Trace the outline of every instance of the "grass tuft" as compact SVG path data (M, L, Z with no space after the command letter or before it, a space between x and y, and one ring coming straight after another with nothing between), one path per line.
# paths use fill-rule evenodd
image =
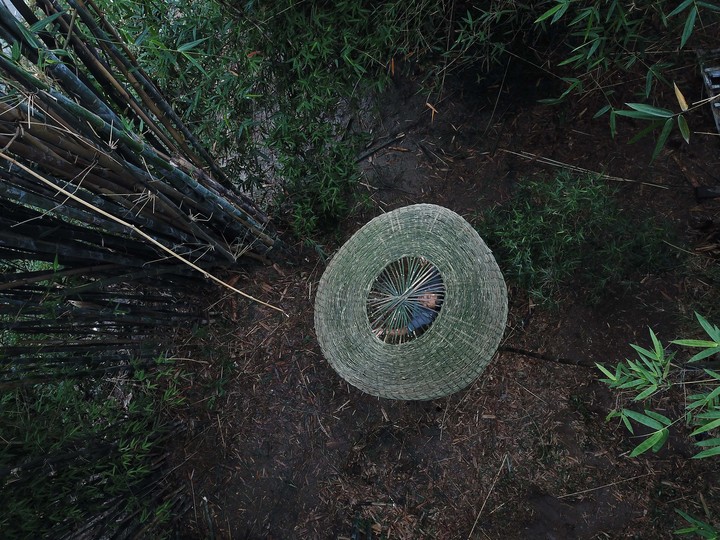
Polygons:
M486 213L479 232L493 249L507 279L527 290L533 301L539 304L553 304L562 288L577 283L588 289L588 302L598 302L606 292L628 287L639 273L656 273L670 267L670 253L663 241L669 234L666 228L650 219L631 216L620 208L614 198L615 191L600 178L593 176L575 176L568 172L562 172L553 178L529 179L522 183L511 201Z

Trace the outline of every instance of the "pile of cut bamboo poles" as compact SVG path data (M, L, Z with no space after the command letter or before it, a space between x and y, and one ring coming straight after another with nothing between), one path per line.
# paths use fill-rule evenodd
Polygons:
M81 374L88 366L108 365L103 350L112 350L116 367L133 358L157 355L157 347L132 347L132 340L158 344L150 336L153 318L158 327L194 312L179 305L175 291L199 288L195 284L219 269L231 268L246 258L267 261L279 244L266 215L249 198L237 190L181 120L92 0L39 0L31 7L22 0L0 1L0 262L5 271L0 281L0 331L14 343L3 348L0 382L18 384L23 378L8 366L33 358L37 366L82 365ZM48 376L43 368L27 381ZM40 344L38 336L56 335ZM89 311L78 307L89 304L97 307Z
M280 248L267 216L231 182L183 123L92 0L35 0L0 0L0 309L0 391L3 395L3 447L0 452L0 501L15 532L28 533L22 512L39 517L45 530L30 530L34 537L76 538L141 536L154 520L143 522L125 499L144 499L148 508L162 508L176 516L190 507L184 492L165 482L163 441L182 431L183 425L162 425L155 411L131 411L134 380L173 353L175 330L207 322L207 316L192 299L217 272L231 269L247 259L266 261ZM33 412L42 395L60 393L69 388L87 388L91 395L109 387L124 390L127 399L117 424L97 435L97 426L78 424L72 437L39 449L23 439L23 433L54 433L44 415L31 413L19 424L11 406ZM135 452L124 436L136 422L145 422L147 453ZM137 471L131 475L124 468L128 459L137 461ZM123 491L113 485L114 479L127 484ZM97 397L88 397L89 409Z

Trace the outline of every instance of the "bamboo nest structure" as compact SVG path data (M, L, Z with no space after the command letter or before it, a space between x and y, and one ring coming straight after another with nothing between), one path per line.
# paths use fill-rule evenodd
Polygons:
M436 205L422 204L405 207L376 217L353 235L332 258L319 283L315 304L315 328L324 356L343 379L363 391L379 397L406 400L431 400L448 395L468 386L480 375L494 355L504 332L508 310L506 285L492 253L471 225L454 212ZM434 297L431 307L436 313L425 321L425 330L412 327L419 306L426 306L428 294Z

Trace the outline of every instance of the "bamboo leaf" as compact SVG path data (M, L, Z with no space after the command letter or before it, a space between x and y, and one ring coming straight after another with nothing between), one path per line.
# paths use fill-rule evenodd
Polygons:
M617 381L617 377L603 366L601 364L597 363L596 362L596 367L605 374L608 379L612 382L616 382Z
M720 418L713 421L706 424L702 425L691 433L690 436L693 437L702 433L704 433L720 426ZM699 417L703 415L697 415Z
M662 109L649 105L642 103L626 103L626 105L632 109L638 112L643 113L650 117L655 118L670 118L675 115L673 112L666 109Z
M680 4L672 11L668 14L668 18L676 15L680 13L684 10L691 5L692 5L694 0L685 0Z
M583 53L578 53L576 54L571 56L558 63L558 66L563 66L571 64L576 62L585 58L585 54Z
M645 112L633 110L618 110L614 111L617 116L627 117L644 120L655 120L659 117L656 115L649 114Z
M558 3L539 16L534 22L536 24L541 22L553 16L553 22L555 22L557 14L560 13L561 16L568 7L569 3L567 0L564 2L559 0Z
M668 430L663 428L657 431L652 434L640 444L634 448L629 457L635 457L647 451L656 446L659 442L662 443L667 438L667 434Z
M40 49L41 45L34 34L27 29L21 22L15 21L17 27L25 39L33 49Z
M698 446L702 447L711 446L720 446L720 438L711 438L713 439L708 439L696 442L695 445Z
M669 418L654 411L650 410L644 410L645 414L659 421L664 425L669 427L672 423L672 422Z
M628 389L633 388L647 384L647 381L642 379L636 379L629 381L619 385L618 388L623 389Z
M688 105L686 100L684 96L678 86L673 81L673 86L676 97L681 109L683 112L688 110Z
M51 15L43 19L38 21L29 27L30 32L36 33L45 28L52 22L66 13L64 10L62 10Z
M657 120L652 120L648 118L643 118L646 120L650 120L650 123L643 129L639 132L634 135L629 142L629 144L633 144L640 140L652 132L661 125L662 122ZM628 111L631 112L636 112L634 111ZM636 114L641 114L640 112Z
M655 355L655 359L659 361L663 360L664 354L664 350L660 342L657 338L655 334L651 328L650 333L651 339L653 343Z
M633 401L640 401L645 399L653 394L658 390L658 386L654 384L653 384L635 397Z
M651 448L654 453L656 453L660 450L667 440L669 436L669 431L668 429L665 429L661 430L661 436L655 443Z
M685 521L692 526L674 531L674 534L681 535L694 533L703 538L710 540L717 540L718 536L718 532L711 526L704 522L693 517L678 509L675 509L675 512L682 516Z
M655 74L653 69L648 69L646 76L645 90L644 94L645 98L649 98L650 95L652 90L652 85Z
M206 76L208 75L206 70L203 67L198 61L198 60L191 55L184 52L183 51L183 56L197 69Z
M649 417L644 414L631 410L627 409L623 409L623 414L636 421L651 428L656 429L662 429L663 425L655 419Z
M672 118L668 118L658 139L653 153L651 157L651 162L655 160L662 150L663 149L672 129L673 123Z
M709 448L700 452L692 457L692 459L702 459L715 456L720 455L720 445L710 448Z
M631 434L634 434L634 430L628 418L625 414L621 414L621 418L626 427Z
M717 326L713 325L706 320L702 315L696 313L696 317L698 321L709 336L713 340L717 343L720 343L720 330Z
M611 109L611 105L607 104L609 105L606 105L601 108L594 114L593 119L596 119L603 115Z
M683 115L679 115L677 118L678 126L681 134L686 143L689 144L690 140L690 130L687 121Z
M13 61L13 62L17 62L20 60L21 56L21 50L19 42L15 41L12 45L11 50L11 57Z
M649 371L644 367L638 363L633 362L628 359L627 363L631 370L637 374L644 379L641 381L646 383L657 384L657 377L659 374L657 370L652 364L643 357L642 357L646 364L650 366L653 371Z
M690 11L686 20L681 38L680 48L683 48L692 34L698 12L697 6L693 6Z
M701 408L706 406L705 397L707 397L703 394L698 394L700 395L690 396L688 399L689 403L685 406L687 411L692 411L695 409ZM688 422L691 422L693 420L688 416Z
M716 347L712 348L709 348L696 354L688 360L689 364L712 356L720 352L720 350Z
M720 349L720 344L713 341L702 340L686 339L682 339L680 340L673 340L671 343L678 345L689 347L695 347L710 348L714 347Z
M714 400L719 396L720 396L720 385L719 385L707 395L704 399L705 403L710 403Z
M656 356L651 351L635 344L630 344L630 346L638 352L641 357L653 358Z
M178 50L178 52L184 53L189 51L196 47L200 44L204 42L209 38L205 37L207 38L203 38L195 40L191 42L185 43L179 46L177 50Z

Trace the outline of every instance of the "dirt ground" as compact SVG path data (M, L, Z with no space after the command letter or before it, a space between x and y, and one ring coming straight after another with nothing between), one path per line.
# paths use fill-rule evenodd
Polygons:
M427 402L400 402L370 397L345 383L322 357L313 330L313 297L325 264L319 252L333 253L355 230L379 212L418 202L440 203L478 224L484 210L512 198L513 187L527 177L553 173L559 164L610 174L626 211L648 210L672 225L689 250L701 240L692 223L716 215L716 201L696 202L692 184L717 185L720 153L709 110L696 111L690 123L697 132L690 147L675 138L651 166L652 139L625 144L641 125L623 121L618 138L611 139L606 119L591 118L602 104L599 92L560 109L536 103L538 98L556 96L557 85L542 78L528 77L521 66L512 66L484 88L459 83L431 108L411 81L399 80L380 101L379 124L363 126L373 130L374 148L386 145L363 161L365 189L374 206L357 214L317 249L295 244L291 263L248 269L238 282L246 291L287 311L287 318L265 307L224 296L207 300L216 322L197 336L187 354L203 361L186 415L192 437L177 444L174 473L192 496L193 508L178 522L179 538L285 539L526 539L668 538L684 524L673 510L678 508L701 518L720 515L720 487L717 462L689 460L694 451L681 428L661 453L629 458L636 443L617 422L604 420L616 398L599 380L593 362L613 363L632 354L629 343L647 344L650 325L666 343L686 330L696 302L715 290L688 272L639 276L630 293L612 297L591 308L580 290L567 290L557 309L540 309L509 282L510 314L502 346L580 361L577 366L501 351L480 378L468 388L444 399ZM700 98L700 80L690 71L682 85L689 99ZM680 410L682 395L666 395L659 408L669 415Z

